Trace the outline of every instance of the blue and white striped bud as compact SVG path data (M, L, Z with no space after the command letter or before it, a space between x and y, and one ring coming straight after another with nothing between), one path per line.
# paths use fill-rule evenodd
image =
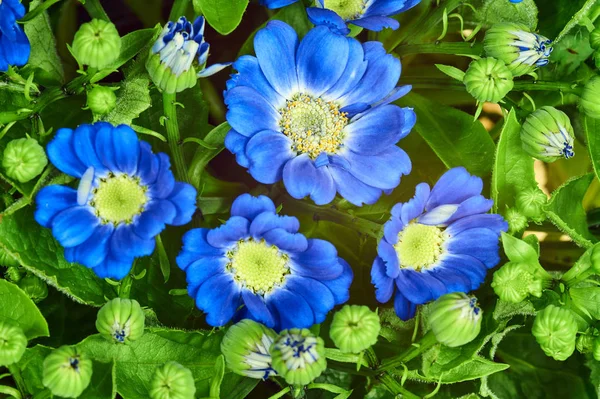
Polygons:
M321 338L314 335L307 329L292 329L282 331L271 346L270 351L272 358L272 365L275 371L290 385L306 385L310 383L320 376L327 366L325 355L324 341Z
M495 25L487 31L484 40L484 49L488 57L492 57L503 61L507 66L514 76L520 76L533 72L536 68L544 66L549 63L549 56L553 50L552 41L541 35L529 32L528 28L522 25L510 23L504 23Z
M569 159L575 155L573 147L574 145L574 131L569 118L564 112L552 107L544 106L530 114L523 125L521 131L521 137L523 149L530 155L535 158L545 162L553 162L561 158Z

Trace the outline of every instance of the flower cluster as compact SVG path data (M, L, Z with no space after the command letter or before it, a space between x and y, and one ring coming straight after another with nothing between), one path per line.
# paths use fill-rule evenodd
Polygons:
M31 49L30 43L22 28L16 21L25 15L25 7L21 4L19 0L4 0L0 2L0 72L4 72L8 70L9 66L23 66L28 62Z

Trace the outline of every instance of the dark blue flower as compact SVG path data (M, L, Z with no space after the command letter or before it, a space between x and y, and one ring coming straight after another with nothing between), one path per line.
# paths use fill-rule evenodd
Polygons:
M509 227L501 215L487 213L494 203L480 195L484 184L480 178L469 174L464 168L460 167L447 171L431 190L428 184L422 183L417 186L415 195L409 202L396 204L391 211L392 215L384 227L384 235L378 246L378 256L375 260L371 271L372 281L376 288L376 297L379 302L387 302L396 290L394 305L399 317L406 320L414 316L416 305L434 300L447 293L476 290L484 280L488 269L496 266L500 259L498 254L500 233Z
M249 318L278 330L290 328L306 328L324 321L327 314L334 306L347 301L353 276L351 268L343 259L338 257L335 247L327 241L307 238L298 232L299 222L295 217L279 216L272 201L264 196L255 197L244 193L233 202L230 219L217 229L193 229L184 235L182 250L177 258L177 265L186 272L189 295L195 299L197 307L207 313L207 323L213 326L222 326L231 320Z
M332 33L328 28L321 26L314 28L300 42L295 31L288 25L280 21L272 21L256 34L254 41L256 56L242 56L233 65L238 72L229 80L225 100L228 107L227 119L232 128L226 137L225 146L236 155L238 164L248 168L251 175L261 183L271 184L282 180L290 195L298 199L308 196L317 204L327 204L334 199L336 192L353 204L359 205L375 203L382 193L398 186L401 176L410 173L411 165L409 156L395 144L408 134L415 122L415 114L411 109L389 104L409 91L410 87L396 87L401 73L400 61L386 52L380 42L363 43Z
M149 144L139 140L133 130L125 124L115 127L107 123L83 124L75 129L60 129L47 147L48 158L61 171L80 180L77 190L66 186L53 185L43 188L37 196L35 218L40 225L52 229L53 235L65 249L65 258L70 262L77 262L93 269L98 276L121 279L130 271L134 258L152 254L155 246L155 237L168 225L183 225L190 221L195 210L196 192L191 185L175 181L171 171L169 158L165 153L153 154Z
M9 66L22 66L26 64L29 58L31 48L29 41L23 30L16 21L25 15L25 9L19 0L0 0L0 72L6 72Z

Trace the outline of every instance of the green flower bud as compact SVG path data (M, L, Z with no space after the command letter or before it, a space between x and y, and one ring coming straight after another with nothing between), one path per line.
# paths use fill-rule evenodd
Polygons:
M581 95L579 104L584 113L589 117L596 119L600 119L600 76L593 76L586 84Z
M150 54L146 64L146 68L153 82L159 89L168 93L176 93L195 86L197 82L198 78L196 74L196 70L193 65L187 70L182 72L178 75L173 73L169 65L161 62L160 54Z
M465 74L463 81L468 92L479 102L488 102L497 103L503 99L507 93L511 91L514 85L513 80L513 75L503 62L494 58L483 58L471 62Z
M18 286L36 303L41 301L45 299L48 295L48 291L47 284L43 280L33 274L29 274L18 282Z
M19 262L12 256L8 254L8 252L3 249L0 248L0 266L12 267L16 267L19 266Z
M509 226L509 234L513 234L524 230L528 225L528 219L520 212L514 208L508 208L505 213L504 217L507 222Z
M92 374L92 361L85 355L78 351L77 347L63 346L52 351L45 359L43 363L43 385L51 391L55 395L67 398L76 398L86 389L90 382Z
M22 330L22 329L15 325L4 322L0 322L0 366L6 366L18 362L25 352L27 345L27 339Z
M121 45L121 39L115 25L107 21L97 19L93 19L91 22L82 24L76 34L73 41L72 50L75 57L80 63L95 68L101 69L109 66L116 61L120 53Z
M294 385L306 385L310 383L320 376L327 366L325 356L324 342L320 337L316 337L307 329L292 329L282 331L270 348L273 369L289 384Z
M343 352L348 353L358 353L367 349L376 343L379 333L381 327L379 317L376 313L371 311L367 306L349 305L345 305L342 309L335 313L330 329L330 336L335 345Z
M171 361L156 370L151 383L150 396L151 399L194 399L196 390L194 379L191 371L177 362Z
M516 262L508 262L494 273L493 280L491 285L495 292L501 300L513 303L520 303L530 295L538 297L542 296L543 284L542 279L536 277L529 266L525 264Z
M5 273L5 278L10 281L14 283L18 283L22 278L25 273L18 267L11 266L10 268L9 266Z
M592 32L590 32L589 38L590 46L595 50L600 50L600 27L596 27Z
M135 300L116 298L108 302L99 310L96 321L96 327L100 334L109 340L119 343L127 343L139 339L144 333L145 317L139 303Z
M585 354L593 351L595 338L591 335L583 334L584 335L579 335L577 338L576 344L576 348L579 352Z
M545 220L545 215L543 208L546 204L548 200L546 194L537 188L529 188L518 193L516 200L516 206L523 215L537 223L540 223Z
M225 358L228 368L237 374L258 379L266 379L272 375L276 374L271 365L271 357L269 350L277 335L274 331L250 319L244 319L229 328L221 343L221 351Z
M592 354L594 358L596 361L600 361L600 337L596 337L593 339L592 350Z
M550 305L536 315L532 329L532 333L546 355L552 357L556 360L563 361L570 357L575 349L576 336L578 328L577 323L570 310L552 305Z
M115 108L117 98L115 93L113 89L105 86L96 86L87 93L87 105L90 109L94 115L103 115L107 114Z
M484 40L484 49L488 57L492 57L500 60L505 63L514 76L521 76L532 72L537 68L548 64L548 59L552 51L552 41L543 36L529 32L528 28L522 25L510 23L503 23L495 25L487 31Z
M450 293L440 297L431 305L429 321L432 330L437 340L441 343L449 347L456 347L461 346L470 342L477 337L481 329L482 311L477 305L477 299L474 297L470 297L462 293Z
M2 165L8 177L16 180L22 183L30 181L42 172L48 162L44 149L38 143L35 139L29 138L21 138L9 142L4 151Z
M535 158L545 162L553 162L561 158L569 159L575 155L573 150L574 138L574 132L569 117L563 112L548 106L544 106L530 114L527 118L521 129L521 139L523 149L530 155Z

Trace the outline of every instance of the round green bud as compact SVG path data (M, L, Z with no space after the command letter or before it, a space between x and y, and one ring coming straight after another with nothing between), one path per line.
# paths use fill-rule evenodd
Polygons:
M584 113L589 117L596 119L600 119L600 76L593 76L586 84L582 92L579 104Z
M67 346L63 346L52 351L45 359L43 363L43 376L42 381L43 385L51 391L53 395L68 398L77 398L86 389L90 382L92 374L92 360L82 353L75 347Z
M576 345L576 349L581 353L585 354L593 351L595 338L593 336L585 334L582 334L577 337Z
M595 50L600 50L600 27L596 27L593 31L590 32L589 38L590 46Z
M33 274L29 274L18 282L18 286L35 302L39 302L43 300L47 297L48 293L48 289L47 285L43 280Z
M151 383L150 394L150 399L194 399L196 390L193 374L189 369L176 362L171 361L156 370Z
M27 339L20 327L4 322L0 322L0 366L5 366L10 365L19 361L25 352L27 345Z
M535 158L545 162L553 162L559 159L564 158L569 159L575 155L573 150L574 140L574 131L569 118L565 113L553 107L544 106L530 114L522 126L520 135L523 149L530 155Z
M513 80L513 75L503 62L494 58L483 58L471 62L465 74L463 81L468 92L479 102L488 102L497 103L505 97L507 93L511 91L514 85Z
M0 248L0 266L12 267L16 267L19 266L19 262L5 250Z
M494 273L493 277L493 281L491 285L495 292L501 300L513 303L520 303L530 295L538 297L542 296L543 281L535 276L531 271L528 265L516 262L508 262Z
M103 115L107 114L115 108L117 99L116 95L113 89L105 86L99 86L97 85L91 90L87 94L87 105L90 109L94 115Z
M555 360L562 361L566 360L575 351L576 337L578 328L577 323L570 310L552 305L550 305L536 315L532 329L532 333L546 355L554 358Z
M508 224L509 228L509 234L513 234L525 230L528 225L528 220L526 216L525 216L518 210L514 208L508 208L505 213L504 217Z
M96 321L96 327L100 334L107 339L117 343L128 343L138 339L144 334L145 316L138 302L135 300L119 298L115 298L108 302L99 310Z
M221 351L225 358L227 365L234 373L248 377L259 379L266 379L272 375L276 374L272 367L272 362L269 350L277 335L274 331L261 324L249 319L244 319L229 328L221 343Z
M48 162L44 149L38 143L35 139L29 138L22 138L10 141L6 147L3 155L2 164L7 176L22 183L30 181L42 172Z
M79 63L95 68L101 69L110 66L119 57L121 46L121 39L115 25L107 21L97 19L93 19L90 23L83 23L75 35L72 47L73 54Z
M310 383L320 376L327 366L325 356L324 341L319 337L315 336L307 329L292 329L282 331L271 346L270 351L272 358L272 367L288 384L295 385L306 385Z
M545 220L545 214L543 209L548 200L547 195L538 188L529 188L522 191L517 195L516 202L516 207L523 215L537 223L540 223Z
M477 299L474 297L470 297L462 293L451 293L442 296L435 301L431 306L429 321L432 330L437 340L441 343L449 347L456 347L461 346L470 342L477 337L480 331L483 311L477 306Z
M348 353L358 353L367 349L376 343L381 326L379 317L376 313L371 311L367 306L351 305L345 305L342 309L335 313L330 329L330 336L335 345L343 352Z

